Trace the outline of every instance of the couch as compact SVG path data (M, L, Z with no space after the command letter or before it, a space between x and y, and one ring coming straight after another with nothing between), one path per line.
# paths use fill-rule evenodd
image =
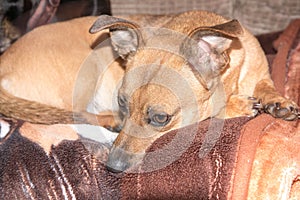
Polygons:
M136 172L128 173L112 173L106 169L105 163L111 143L100 143L94 140L85 138L78 134L66 124L46 125L32 124L27 122L1 116L0 151L0 199L7 199L139 199L300 199L300 128L299 121L287 122L262 113L254 118L243 117L223 120L210 119L170 132L157 140L147 151L148 153ZM293 20L283 31L258 36L269 60L272 77L278 90L287 97L300 104L300 20ZM218 131L210 131L219 126L223 127Z

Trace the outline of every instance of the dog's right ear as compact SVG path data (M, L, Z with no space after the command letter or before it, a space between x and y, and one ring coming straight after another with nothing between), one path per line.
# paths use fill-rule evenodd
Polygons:
M141 32L139 30L139 26L136 24L127 20L107 15L101 15L92 26L89 31L91 33L95 33L109 28L111 36L112 44L114 48L122 58L126 58L127 56L135 53L140 45L143 43L142 36Z
M216 81L226 67L230 60L227 51L230 47L233 41L238 39L243 33L243 28L237 20L233 20L228 22L221 24L209 27L198 27L190 32L188 37L183 42L180 49L185 58L192 64L193 68L197 70L204 80L205 80L207 89L211 89L216 85Z

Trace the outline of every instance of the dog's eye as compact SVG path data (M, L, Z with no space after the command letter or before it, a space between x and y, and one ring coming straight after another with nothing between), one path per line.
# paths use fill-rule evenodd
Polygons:
M127 98L126 100L125 96L121 95L119 95L118 100L119 107L126 107L127 103Z
M158 114L154 114L151 116L149 116L149 118L148 123L154 126L158 126L159 127L167 125L170 121L171 119L171 115L169 115L166 113L160 113Z
M153 121L155 121L157 123L162 124L168 122L170 118L169 115L168 115L164 113L162 114L157 114L153 116Z
M120 118L122 119L126 118L124 117L129 113L128 109L127 105L128 106L127 98L125 96L121 95L119 95L118 100L119 110Z

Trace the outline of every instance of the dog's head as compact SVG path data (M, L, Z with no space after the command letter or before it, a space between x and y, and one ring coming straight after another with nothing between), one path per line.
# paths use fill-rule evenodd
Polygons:
M91 28L89 32L94 33L104 29L110 29L112 45L119 55L126 60L126 72L121 86L118 93L118 100L120 115L124 122L123 127L111 150L108 161L108 167L115 171L123 171L141 161L147 148L158 138L169 131L207 118L216 114L220 109L212 108L211 97L217 87L220 76L225 69L229 61L226 51L230 48L232 40L242 33L242 28L236 20L210 27L194 27L187 35L167 28L141 28L136 24L127 20L108 16L101 16Z

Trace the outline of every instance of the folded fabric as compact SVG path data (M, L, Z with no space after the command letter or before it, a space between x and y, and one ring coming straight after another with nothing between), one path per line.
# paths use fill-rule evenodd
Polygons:
M243 117L224 120L210 119L170 132L157 140L148 150L143 162L134 170L124 173L113 173L108 171L105 166L110 143L103 143L80 136L72 126L67 124L47 125L38 125L3 117L0 118L0 199L120 199L289 199L300 199L300 129L299 120L294 122L288 122L273 118L265 113L253 119ZM299 52L300 24L299 20L294 20L274 44L278 51L274 58L272 66L272 75L276 85L283 94L299 103L300 57Z

